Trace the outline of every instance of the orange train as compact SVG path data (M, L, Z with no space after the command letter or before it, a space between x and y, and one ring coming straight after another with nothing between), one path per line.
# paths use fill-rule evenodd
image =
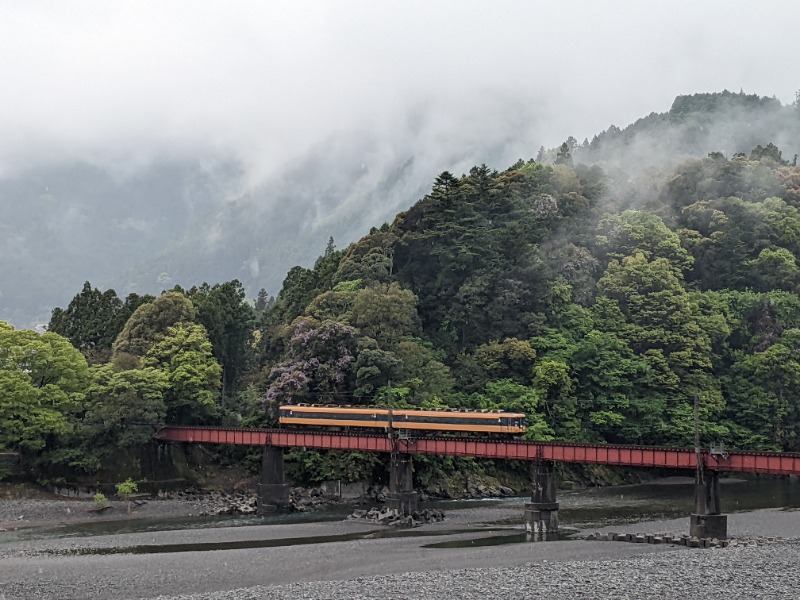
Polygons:
M430 433L462 433L519 435L525 432L524 414L498 411L446 410L418 409L392 409L391 414L391 425L392 429L412 430ZM284 425L318 427L389 429L390 412L387 408L369 407L306 405L305 404L279 406L279 424Z

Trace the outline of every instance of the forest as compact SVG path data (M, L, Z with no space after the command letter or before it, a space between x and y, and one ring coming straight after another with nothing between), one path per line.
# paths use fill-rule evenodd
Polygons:
M480 164L464 174L440 173L423 199L341 250L331 238L312 267L292 267L275 298L263 291L251 302L239 280L164 291L159 297L131 294L124 298L86 283L65 308L55 308L45 334L0 323L0 450L19 452L32 476L44 481L95 476L123 456L136 456L164 423L273 427L279 403L301 403L501 409L525 412L530 439L682 446L694 445L694 403L697 398L703 443L742 449L800 451L800 166L768 139L728 156L713 148L706 156L662 162L658 167L630 170L593 160L609 133L581 145L572 141L499 171ZM369 478L381 466L382 457L292 451L288 469L298 481ZM455 467L452 461L428 459L417 471L420 478ZM220 450L219 462L248 460L240 453ZM127 466L132 476L142 476L136 461ZM800 109L789 114L800 124Z

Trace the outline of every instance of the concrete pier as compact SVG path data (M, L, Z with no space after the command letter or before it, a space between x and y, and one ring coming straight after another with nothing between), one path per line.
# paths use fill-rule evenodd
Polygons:
M695 513L690 515L690 535L699 538L707 537L721 539L727 539L727 515L721 514L719 473L715 471L703 470L696 480L695 485Z
M284 455L283 448L266 445L263 449L261 475L258 487L258 509L259 513L271 512L279 509L288 507L290 487L285 481L284 466Z
M413 484L413 468L411 456L407 454L392 453L390 461L390 474L389 497L387 503L388 507L399 511L404 515L409 515L416 511L418 507L418 493L414 491Z
M531 464L530 470L531 480L531 502L525 504L524 519L525 529L530 535L532 541L540 541L557 539L559 523L558 518L558 509L559 505L556 501L556 487L555 464L550 461L536 461Z

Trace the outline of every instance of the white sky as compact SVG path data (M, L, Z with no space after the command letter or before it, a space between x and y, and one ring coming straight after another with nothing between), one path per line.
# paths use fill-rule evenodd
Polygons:
M235 155L262 176L331 138L356 128L386 143L467 144L518 137L532 157L540 145L554 146L571 134L580 140L615 124L621 127L652 111L666 111L677 94L727 89L776 97L791 103L800 84L796 74L800 1L583 1L331 1L87 0L0 0L0 175L30 165L77 158L134 165L161 156Z

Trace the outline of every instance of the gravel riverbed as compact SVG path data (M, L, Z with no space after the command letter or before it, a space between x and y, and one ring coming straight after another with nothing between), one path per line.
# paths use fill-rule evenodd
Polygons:
M564 598L800 598L800 511L772 509L730 514L728 531L732 537L774 539L763 545L700 550L673 546L579 540L481 545L484 538L521 533L521 504L507 504L452 511L448 520L403 533L356 521L262 525L207 529L188 529L49 539L12 540L0 545L0 596L1 600L90 598L102 599L219 600L279 599L456 598L461 599ZM594 531L686 533L688 518L601 528ZM153 503L152 514L181 516L187 507ZM0 516L6 525L22 505L0 501ZM39 505L43 522L54 517L42 505L26 504L29 513Z
M541 562L512 567L465 569L415 572L331 582L309 582L278 586L261 586L209 594L173 596L168 600L255 600L328 599L334 600L447 598L468 600L540 598L544 599L603 598L626 599L675 599L704 598L709 600L747 598L798 599L800 548L797 543L765 548L734 548L717 551L675 551L616 560Z

